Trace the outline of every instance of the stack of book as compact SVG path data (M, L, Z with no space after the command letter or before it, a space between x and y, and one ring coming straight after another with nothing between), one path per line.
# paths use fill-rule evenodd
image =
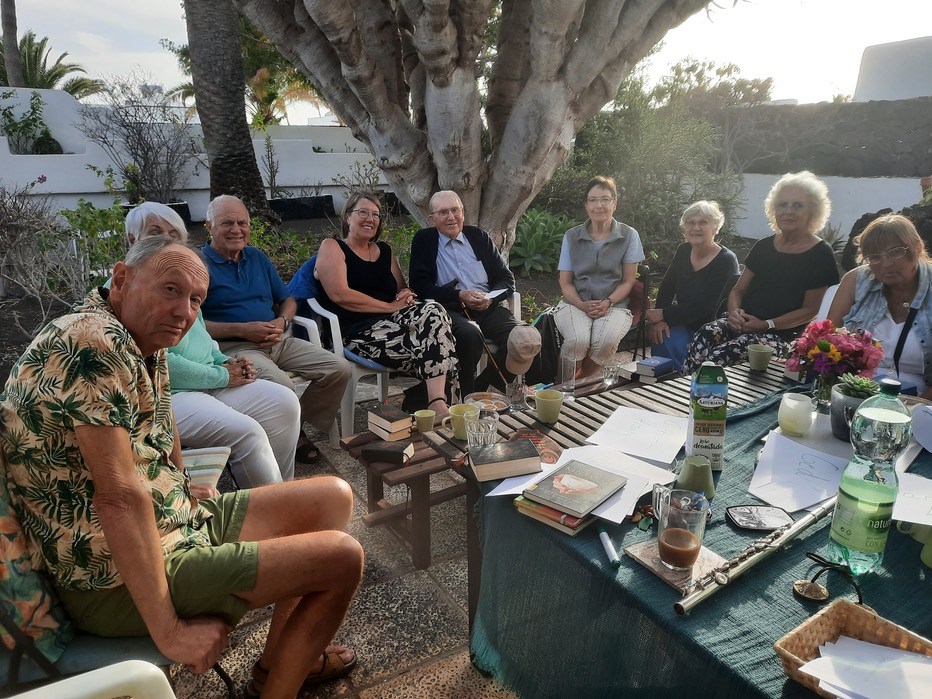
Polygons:
M638 361L636 370L638 381L642 383L655 383L677 375L672 359L660 356L653 356Z
M619 368L619 377L628 380L637 380L641 383L654 383L678 376L671 359L657 356L658 357L650 357L637 361L628 362Z
M514 502L519 512L573 536L590 524L595 518L591 512L624 486L627 481L627 477L575 460L570 460L560 468L527 487Z
M534 443L527 436L509 441L469 448L470 464L477 480L481 482L540 472L542 470L540 453Z
M382 439L388 441L396 441L412 437L414 421L411 415L392 405L382 404L371 408L368 412L368 429Z

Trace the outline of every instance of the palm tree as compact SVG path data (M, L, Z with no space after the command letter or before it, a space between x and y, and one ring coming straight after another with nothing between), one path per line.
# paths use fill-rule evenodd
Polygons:
M0 0L0 23L2 23L2 43L9 45L18 45L17 21L15 0ZM16 51L6 63L3 76L7 81L7 85L11 87L25 87L20 57Z
M85 69L78 63L66 63L67 52L62 53L53 64L49 65L50 56L52 51L48 46L48 37L37 40L33 31L28 30L20 40L19 49L25 86L38 89L62 89L78 99L99 93L103 88L103 82L90 78L71 75L75 73L86 73ZM4 48L0 44L0 79L6 87L5 53Z

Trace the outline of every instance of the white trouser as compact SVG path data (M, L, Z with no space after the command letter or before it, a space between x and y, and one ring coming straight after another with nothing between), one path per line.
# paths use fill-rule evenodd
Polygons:
M603 366L615 356L619 343L632 325L632 315L629 309L624 307L612 307L606 316L594 320L581 310L562 300L554 313L554 320L563 339L561 356L582 360L588 355L594 363Z
M184 391L172 395L173 412L182 445L186 448L225 446L231 447L230 468L238 487L247 488L293 479L295 453L300 427L300 407L295 391L273 382L260 379L251 384L207 391Z

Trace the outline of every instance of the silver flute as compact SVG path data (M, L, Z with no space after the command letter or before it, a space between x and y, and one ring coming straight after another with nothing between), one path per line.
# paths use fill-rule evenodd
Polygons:
M780 528L756 540L735 556L693 583L682 599L674 604L674 610L677 614L684 615L701 602L774 553L807 529L832 513L838 496L829 499L819 507L793 523Z

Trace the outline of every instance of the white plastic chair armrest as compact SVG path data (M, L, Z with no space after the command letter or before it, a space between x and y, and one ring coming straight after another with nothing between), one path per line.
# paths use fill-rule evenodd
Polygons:
M295 315L292 320L293 324L303 327L307 331L310 342L319 346L322 346L319 329L316 321L299 315Z
M331 338L334 353L338 356L342 358L344 349L342 340L342 336L338 317L332 312L322 307L316 298L310 298L308 302L312 310L322 318L329 322Z

